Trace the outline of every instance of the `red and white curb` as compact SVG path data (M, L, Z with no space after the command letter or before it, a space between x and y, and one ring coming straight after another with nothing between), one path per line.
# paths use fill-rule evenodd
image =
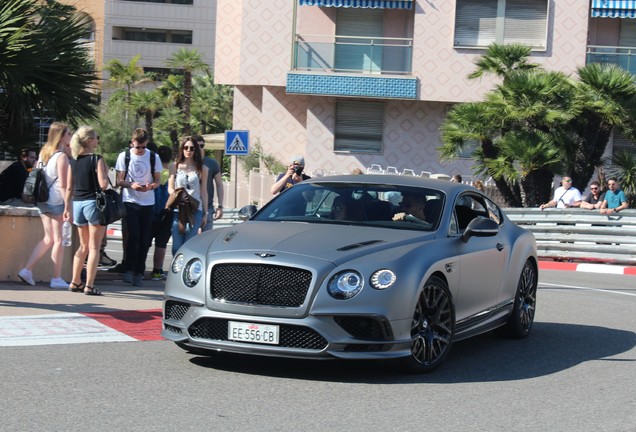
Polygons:
M119 229L107 229L107 237L122 238L122 231Z
M562 262L554 261L539 261L539 270L546 270L571 271L577 271L607 274L630 275L636 275L636 267L632 266L623 266L611 264L581 263Z
M118 311L98 313L70 313L28 316L10 316L0 317L0 346L25 346L107 342L151 341L162 340L160 334L162 313L161 309L142 311Z

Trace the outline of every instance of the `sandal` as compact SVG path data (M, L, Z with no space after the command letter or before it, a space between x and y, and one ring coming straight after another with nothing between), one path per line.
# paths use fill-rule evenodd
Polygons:
M84 290L84 294L86 295L93 296L101 296L102 294L102 292L96 288L86 285Z
M84 284L85 283L81 282L79 284L72 282L69 284L73 287L69 287L69 290L72 292L83 292L84 290Z

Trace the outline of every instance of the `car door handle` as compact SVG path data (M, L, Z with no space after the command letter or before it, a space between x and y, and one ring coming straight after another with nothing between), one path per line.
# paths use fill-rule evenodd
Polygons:
M496 247L498 251L502 251L504 249L504 245L500 243L497 243Z

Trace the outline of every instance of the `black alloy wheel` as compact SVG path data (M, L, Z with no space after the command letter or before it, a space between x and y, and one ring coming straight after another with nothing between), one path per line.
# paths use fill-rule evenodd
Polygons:
M410 356L402 359L404 369L411 373L427 373L432 371L440 365L449 353L453 342L455 321L454 309L449 289L445 281L437 276L432 276L426 283L421 293L415 308L411 325L411 331L412 343Z
M496 333L515 338L524 338L528 336L532 328L536 310L536 300L538 280L538 272L536 267L531 260L527 260L522 270L517 287L513 309L510 317L507 323L496 332Z

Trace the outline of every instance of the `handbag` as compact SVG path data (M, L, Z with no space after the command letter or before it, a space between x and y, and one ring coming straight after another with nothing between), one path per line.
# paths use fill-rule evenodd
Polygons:
M109 182L111 188L104 190L100 188L97 176L97 168L95 155L93 155L92 160L96 191L96 208L99 215L99 220L100 224L105 226L123 218L126 214L126 209L120 194L112 188L112 184L110 184L110 177Z

